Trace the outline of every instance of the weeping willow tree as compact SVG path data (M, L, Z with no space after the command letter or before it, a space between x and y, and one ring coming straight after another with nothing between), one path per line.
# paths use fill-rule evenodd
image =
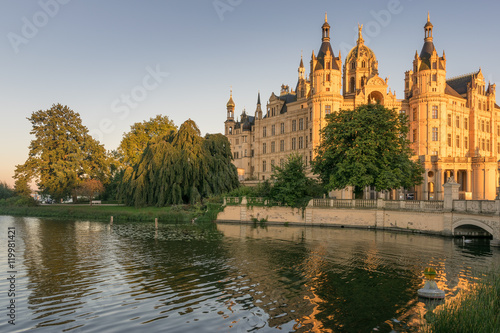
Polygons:
M148 206L163 206L172 204L193 203L200 202L202 198L230 191L238 186L237 172L235 167L231 162L231 154L230 145L226 137L221 134L208 135L204 138L200 136L200 132L193 120L186 120L176 133L171 133L155 139L148 144L141 157L139 163L125 171L121 188L121 193L127 205L132 205L137 207Z

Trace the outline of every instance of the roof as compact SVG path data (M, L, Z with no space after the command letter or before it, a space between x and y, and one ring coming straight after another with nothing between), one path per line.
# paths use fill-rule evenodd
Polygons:
M479 72L467 74L453 78L452 78L446 81L449 86L459 94L462 95L467 93L467 87L468 83L472 81L473 77Z
M448 84L446 84L445 90L445 94L452 95L450 96L458 97L462 98L463 97Z
M326 54L327 50L329 50L331 55L333 59L331 68L334 69L339 70L337 63L335 60L335 56L332 49L330 42L326 41L323 41L322 43L319 51L317 57L318 62L322 64L321 65L324 69L324 57Z
M434 45L432 41L425 41L420 54L420 58L424 59L429 59L435 49Z

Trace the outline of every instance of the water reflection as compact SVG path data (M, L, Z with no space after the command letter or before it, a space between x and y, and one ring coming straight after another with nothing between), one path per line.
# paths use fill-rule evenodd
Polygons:
M423 286L423 268L432 265L438 272L438 284L451 300L470 284L481 271L500 262L500 251L489 248L488 244L460 244L455 240L425 236L346 229L268 226L264 228L241 225L221 224L203 228L192 226L162 226L156 231L153 225L134 223L109 225L98 222L82 222L0 217L1 225L15 225L21 238L18 243L24 259L20 268L22 275L19 297L20 311L23 315L16 328L21 331L31 328L44 332L117 332L146 330L150 332L243 332L252 331L273 332L368 332L376 328L379 332L416 332L426 312L443 305L429 304L417 298L417 290ZM0 331L11 328L0 322ZM1 281L0 288L5 289L5 282Z

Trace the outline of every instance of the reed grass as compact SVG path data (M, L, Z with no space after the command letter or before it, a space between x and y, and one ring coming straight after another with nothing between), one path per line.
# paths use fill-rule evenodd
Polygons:
M453 301L446 304L444 308L435 313L426 315L427 323L423 329L423 332L428 333L500 333L500 271L496 270L489 273L478 282L472 289Z

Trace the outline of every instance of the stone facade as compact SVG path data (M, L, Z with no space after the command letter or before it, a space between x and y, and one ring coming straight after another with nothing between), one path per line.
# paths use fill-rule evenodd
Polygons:
M319 145L321 128L325 126L325 115L342 109L351 109L366 103L379 103L387 107L408 115L410 122L409 138L416 159L420 159L425 168L423 185L411 190L417 200L443 200L443 185L452 175L459 185L460 199L495 199L498 183L498 160L500 156L500 108L496 103L495 84L486 83L481 69L473 73L450 79L446 79L446 57L444 51L440 57L433 44L433 27L428 16L424 29L424 44L420 53L416 52L411 69L405 73L405 84L404 99L398 99L388 86L388 80L379 76L378 63L374 52L363 43L362 26L359 26L357 45L348 53L342 65L341 55L335 56L330 44L330 26L325 15L325 21L322 27L322 41L318 54L312 52L308 78L302 58L298 70L298 80L295 90L283 84L279 95L272 94L262 111L259 93L254 117L244 111L237 120L234 115L235 105L232 96L227 104L227 119L225 123L225 134L230 141L234 158L241 180L267 180L272 172L272 165L282 163L290 153L296 152L303 155L305 163L309 165L314 156L314 148ZM352 191L347 189L331 194L343 199L352 198ZM390 197L394 199L402 198L401 192L392 191ZM367 189L365 198L375 198L375 193Z

